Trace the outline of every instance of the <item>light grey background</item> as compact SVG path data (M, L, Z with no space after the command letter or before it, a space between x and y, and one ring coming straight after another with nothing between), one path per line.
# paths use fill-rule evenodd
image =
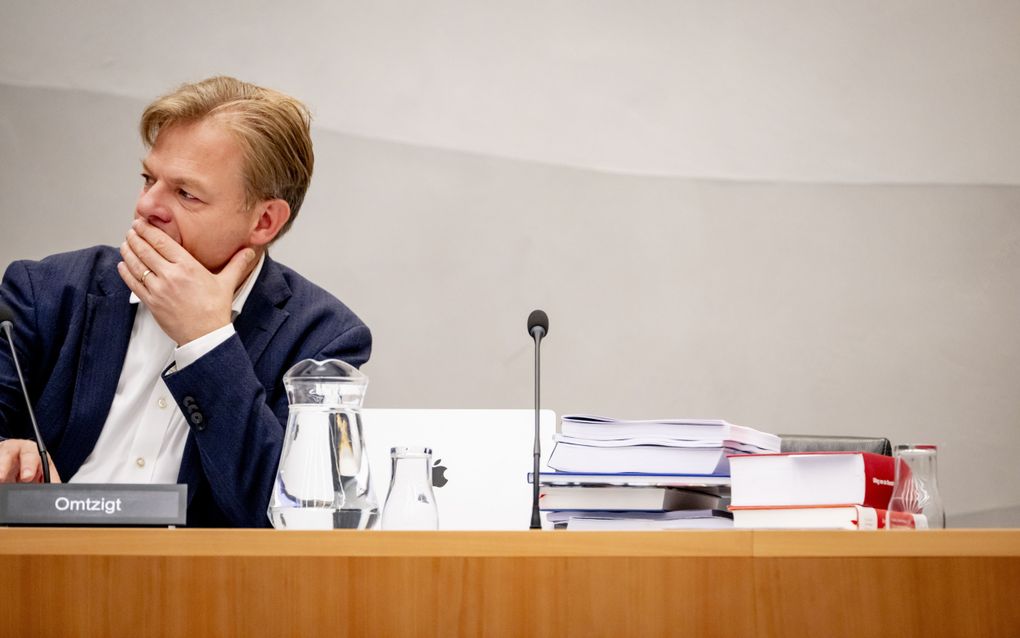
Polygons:
M368 402L373 407L529 407L533 352L524 327L528 311L541 306L551 317L550 336L543 346L545 408L629 417L715 416L775 432L866 434L940 445L941 481L952 525L1020 525L1020 329L1020 4L1001 2L486 2L177 2L172 5L112 1L49 3L7 0L0 9L0 263L122 239L139 185L136 121L145 103L181 82L225 72L305 98L315 113L316 175L298 223L272 254L344 299L372 327L376 341Z

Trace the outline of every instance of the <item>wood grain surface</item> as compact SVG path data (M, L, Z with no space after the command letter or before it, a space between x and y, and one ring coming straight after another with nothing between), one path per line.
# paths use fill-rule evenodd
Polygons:
M9 636L755 636L1020 636L1020 531L946 531L916 533L730 532L583 533L567 532L292 532L238 530L0 529L0 635Z

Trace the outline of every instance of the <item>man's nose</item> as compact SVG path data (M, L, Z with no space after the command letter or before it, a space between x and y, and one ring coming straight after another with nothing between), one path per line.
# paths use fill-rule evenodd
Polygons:
M136 214L150 223L154 221L164 222L169 222L171 218L171 212L170 208L167 204L167 199L168 195L166 187L158 182L142 190L136 204Z

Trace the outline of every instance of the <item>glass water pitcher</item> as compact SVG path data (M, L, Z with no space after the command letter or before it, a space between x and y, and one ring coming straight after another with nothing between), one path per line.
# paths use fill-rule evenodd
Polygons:
M369 378L352 366L340 360L317 361L308 359L298 363L285 374L283 380L290 407L281 457L268 511L273 526L278 529L365 529L374 527L379 517L379 507L373 493L360 412Z

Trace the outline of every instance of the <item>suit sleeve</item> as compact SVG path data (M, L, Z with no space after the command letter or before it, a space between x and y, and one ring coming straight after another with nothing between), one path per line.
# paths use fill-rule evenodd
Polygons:
M0 302L11 310L13 327L14 344L22 370L31 394L34 385L32 381L33 362L38 359L38 349L39 345L33 288L28 269L24 262L14 262L8 268L0 285ZM24 399L5 332L0 330L0 440L7 438L33 438Z
M280 456L287 417L286 396L280 396L273 402L268 400L266 391L254 372L251 361L239 337L235 334L212 350L182 370L164 375L164 381L184 414L198 448L202 472L212 491L213 499L232 525L240 527L267 527L270 523L266 512ZM321 360L335 357L358 367L367 361L371 348L371 334L365 325L359 324L348 329L308 357Z

